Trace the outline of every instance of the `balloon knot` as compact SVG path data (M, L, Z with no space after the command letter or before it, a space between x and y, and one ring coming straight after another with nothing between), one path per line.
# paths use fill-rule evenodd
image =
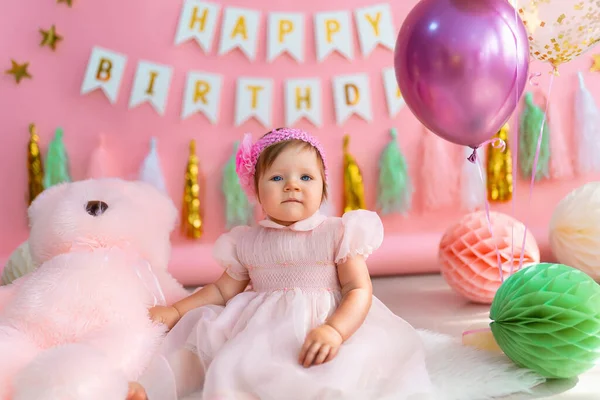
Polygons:
M467 159L472 163L475 163L477 160L477 147L475 147L474 149L473 147L473 152L471 154Z

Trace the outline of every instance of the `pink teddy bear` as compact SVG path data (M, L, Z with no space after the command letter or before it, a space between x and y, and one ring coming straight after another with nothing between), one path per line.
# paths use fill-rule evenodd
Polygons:
M165 331L165 327L151 322L146 309L157 304L171 304L189 294L167 271L171 248L170 235L177 220L177 211L170 199L148 184L117 179L81 181L52 187L43 192L32 204L29 211L31 229L29 243L32 259L37 268L27 275L0 289L0 400L87 400L126 399L129 381L137 379L147 366Z

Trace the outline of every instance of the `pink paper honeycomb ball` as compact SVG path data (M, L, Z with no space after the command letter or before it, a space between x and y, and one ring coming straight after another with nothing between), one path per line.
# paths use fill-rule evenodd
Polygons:
M518 270L525 226L519 221L505 214L491 211L490 218L493 229L493 238L492 238L484 211L478 211L466 215L459 221L450 227L441 239L439 249L439 259L442 276L453 290L472 302L484 304L491 304L497 290L501 284L495 242L499 251L503 274L505 279L509 276L511 267L511 258L513 258L513 274ZM540 262L540 252L536 241L529 230L526 238L523 262L523 268Z

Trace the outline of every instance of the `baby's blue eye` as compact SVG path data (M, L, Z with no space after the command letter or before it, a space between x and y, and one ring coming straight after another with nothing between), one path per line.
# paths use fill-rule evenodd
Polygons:
M271 180L276 181L281 181L282 179L282 177L280 176L275 176L271 178Z
M306 181L308 181L312 179L311 177L307 175L303 175L301 178L301 180Z

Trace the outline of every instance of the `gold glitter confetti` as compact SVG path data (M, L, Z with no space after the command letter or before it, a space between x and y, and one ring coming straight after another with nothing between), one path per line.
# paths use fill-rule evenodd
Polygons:
M563 0L528 0L519 8L518 12L527 30L530 43L530 53L539 60L550 63L556 73L560 65L568 62L584 53L600 40L600 0L585 0L573 1L572 7L565 7Z

